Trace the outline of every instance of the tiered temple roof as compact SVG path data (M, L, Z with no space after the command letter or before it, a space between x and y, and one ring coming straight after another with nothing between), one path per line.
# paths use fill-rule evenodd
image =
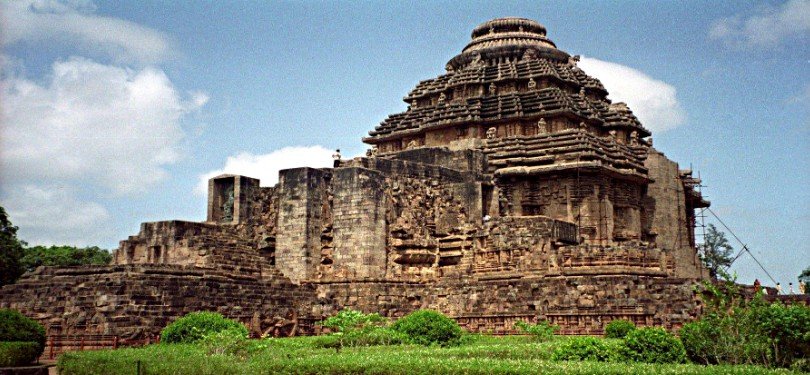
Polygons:
M365 137L364 142L374 145L411 138L445 127L474 125L485 128L505 121L550 119L555 117L566 118L573 124L588 123L590 132L603 137L613 130L625 130L626 135L633 133L639 139L650 135L624 103L612 103L607 97L608 93L599 80L588 75L576 65L579 58L558 49L554 43L546 37L546 28L534 21L521 18L502 18L483 23L473 30L471 42L456 56L447 63L447 73L433 79L422 81L403 99L410 107L404 112L391 115ZM473 137L483 138L482 131Z

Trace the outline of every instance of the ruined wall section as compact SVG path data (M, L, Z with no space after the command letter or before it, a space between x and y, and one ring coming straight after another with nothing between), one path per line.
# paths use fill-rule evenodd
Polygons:
M544 318L562 327L561 334L602 334L606 323L616 319L628 319L641 326L657 326L674 329L697 316L697 299L693 291L693 282L684 279L610 275L606 276L525 277L489 279L474 277L428 284L399 282L317 284L318 301L315 314L329 315L348 307L367 312L378 312L387 317L399 317L417 309L433 309L454 317L466 330L498 334L518 333L513 326L516 321L535 322Z
M386 232L385 251L386 261L383 273L387 280L431 280L444 276L458 276L468 271L471 265L473 238L481 226L482 210L482 184L479 163L483 160L481 152L451 152L445 149L420 149L409 152L406 158L357 158L337 169L336 174L345 169L360 168L374 172L382 178L382 192ZM443 160L462 169L458 170L444 166L425 164L418 161L432 161ZM335 211L343 210L337 206L342 203L335 199ZM336 236L335 247L340 246ZM477 170L464 170L478 166ZM373 196L367 199L375 200Z
M309 168L295 168L281 171L278 189L279 201L276 242L278 250L275 255L275 265L285 275L297 283L303 280L314 278L321 263L323 245L322 236L325 228L329 226L328 219L324 214L324 204L330 200L329 186L331 182L331 171Z
M380 172L362 168L335 168L332 181L333 196L333 255L334 263L332 271L333 277L355 279L381 279L385 277L386 261L386 237L387 233L385 187L385 179Z
M643 227L647 238L655 243L657 247L671 254L675 262L675 276L687 278L700 278L708 276L698 257L694 245L691 240L693 228L690 218L695 214L687 211L685 188L679 172L677 163L668 159L663 153L651 148L645 164L649 170L650 178L654 180L648 187L644 203L643 220Z
M261 256L265 258L271 265L275 265L278 209L279 207L279 196L277 187L263 187L254 190L247 200L245 217L244 221L235 226L234 230L237 236L252 244Z
M254 243L238 235L233 227L213 224L181 221L143 222L139 234L122 241L119 248L113 254L112 264L118 265L139 264L169 264L190 266L211 267L259 276L271 276L276 273L271 261L258 253Z
M50 334L106 334L117 335L124 339L136 339L155 336L170 322L188 313L196 311L215 311L244 323L250 327L252 332L262 333L280 322L297 318L302 322L298 332L308 328L303 322L313 322L307 316L315 298L314 288L294 285L284 277L263 278L254 275L206 267L167 265L116 265L53 268L41 267L34 272L27 274L15 284L4 286L0 291L0 308L13 308L42 323Z

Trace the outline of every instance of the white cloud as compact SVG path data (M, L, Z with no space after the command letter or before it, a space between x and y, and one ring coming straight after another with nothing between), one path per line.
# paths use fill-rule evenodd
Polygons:
M806 35L810 32L810 0L790 0L777 7L763 7L757 14L746 16L740 14L720 19L714 22L709 32L710 39L724 41L730 46L742 48L746 47L767 48L776 46L785 39L795 36Z
M662 81L657 80L638 70L619 64L586 57L582 57L578 65L588 74L599 79L603 84L609 93L609 98L615 102L625 102L645 127L654 132L659 132L674 128L683 123L687 115L678 101L675 87Z
M45 40L62 42L88 50L106 53L118 62L130 62L153 63L161 61L171 56L173 52L171 44L161 32L129 21L94 14L96 7L92 2L84 0L65 1L49 0L23 0L18 1L3 1L0 5L0 30L3 36L3 44L9 45L22 41L40 41Z
M228 157L223 168L206 173L200 176L198 184L195 189L195 193L199 195L207 195L208 179L221 174L236 174L261 179L261 186L274 186L278 181L278 171L284 169L306 167L320 168L325 167L331 167L333 162L331 156L335 152L318 145L313 146L304 146L286 147L267 154L255 155L244 152L237 155Z
M4 99L2 110L3 136L0 140L1 174L8 181L59 181L86 184L98 184L118 194L128 194L142 192L166 177L165 165L176 162L181 156L180 143L185 134L179 123L183 116L205 104L208 96L197 93L187 100L182 98L166 75L161 70L150 68L136 70L100 64L82 57L54 63L51 77L46 84L40 85L23 77L13 75L1 81L0 94Z
M20 238L32 244L47 245L72 244L78 246L98 245L114 234L109 222L110 216L107 210L98 203L79 200L70 187L50 185L46 186L20 185L8 191L4 204L14 224L20 227L19 234Z

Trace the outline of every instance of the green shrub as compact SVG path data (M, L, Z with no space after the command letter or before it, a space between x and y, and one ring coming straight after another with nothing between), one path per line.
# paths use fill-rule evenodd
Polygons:
M716 340L719 335L719 326L710 323L708 318L698 321L687 323L680 329L679 334L681 340L685 348L687 356L691 361L702 364L715 364L720 363L721 358L718 354L716 349L718 344Z
M249 343L247 333L237 328L232 327L224 330L208 333L197 342L204 347L209 355L233 355L242 358L246 358L249 353Z
M165 343L190 343L198 341L209 334L226 330L233 329L243 333L246 338L249 332L244 325L236 321L223 317L221 314L213 312L194 312L186 315L173 322L163 329L161 333L161 341Z
M630 332L636 329L635 324L628 320L621 319L617 320L614 320L608 323L605 328L605 338L615 338L619 339L623 338Z
M462 331L458 324L452 319L440 313L430 310L418 310L399 319L393 324L391 328L407 335L412 343L423 345L429 345L436 344L445 346L448 345L457 345L462 335Z
M519 321L514 324L515 327L524 333L532 335L536 340L541 341L546 341L551 340L556 332L560 329L559 326L554 325L544 319L536 324L529 324L523 321Z
M565 342L555 349L552 355L552 360L579 361L610 361L618 358L618 354L616 349L608 345L603 339L587 336L572 338Z
M370 325L382 325L385 321L378 313L366 314L359 311L347 308L342 310L337 314L326 319L318 323L322 326L329 328L337 332L345 332L353 329L360 328Z
M0 367L11 367L28 365L35 361L41 353L40 344L36 342L0 342Z
M333 348L382 345L397 345L409 342L409 337L403 333L384 326L387 321L377 313L367 314L351 309L344 309L337 314L318 323L334 331L333 333L321 337L315 341L314 346L324 348Z
M796 359L810 358L810 307L802 305L783 306L780 302L770 304L751 307L751 319L756 327L763 337L767 337L770 344L771 356L776 366L789 367Z
M785 306L780 303L766 303L759 294L752 300L743 299L738 285L731 278L721 283L715 284L707 283L703 285L703 295L706 311L700 320L685 325L680 332L681 338L690 359L701 364L756 364L768 366L788 367L796 360L810 357L810 307L798 305L792 306Z
M40 356L44 350L46 341L45 330L43 326L34 320L27 317L16 310L8 309L0 309L0 341L31 342L38 343L36 357Z
M625 336L623 354L627 359L639 362L654 363L681 363L685 361L686 357L684 346L678 338L661 328L641 328L632 331Z

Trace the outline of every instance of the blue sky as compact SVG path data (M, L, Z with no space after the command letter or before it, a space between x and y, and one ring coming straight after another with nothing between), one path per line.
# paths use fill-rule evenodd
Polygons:
M420 81L442 74L445 63L465 46L475 25L495 17L514 16L532 18L547 26L549 38L565 51L583 56L580 67L603 81L614 100L626 101L653 133L655 146L681 165L701 173L713 210L734 230L775 278L787 285L810 263L810 0L751 2L662 1L458 2L182 2L148 1L111 2L71 1L3 1L0 109L0 204L8 210L21 238L33 244L97 245L111 249L138 230L139 222L170 219L205 220L205 198L199 186L206 177L224 171L261 177L264 185L273 184L277 169L303 165L326 166L335 147L349 157L365 152L359 139L389 114L406 109L401 99ZM733 267L742 281L769 280L746 254Z

